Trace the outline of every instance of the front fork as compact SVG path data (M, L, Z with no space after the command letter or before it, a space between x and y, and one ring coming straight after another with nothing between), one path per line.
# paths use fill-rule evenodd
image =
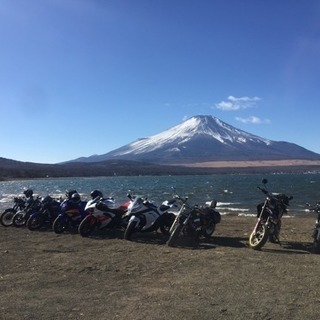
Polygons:
M265 221L260 218L262 217L259 217L253 230L253 233L256 233L258 229L258 226L263 223L264 224L266 225L267 229L270 229L267 227L269 220L269 216L268 219Z
M320 221L317 220L317 221L313 230L312 231L312 237L313 237L315 241L320 242Z

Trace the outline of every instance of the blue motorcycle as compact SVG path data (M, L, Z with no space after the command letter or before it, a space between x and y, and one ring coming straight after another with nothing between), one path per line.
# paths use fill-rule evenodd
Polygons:
M79 193L74 193L70 198L63 201L60 206L60 213L54 221L52 227L53 231L57 234L60 234L68 230L77 231L79 226L81 222L87 214L85 211L86 201L81 201Z
M38 230L44 226L48 226L52 227L52 225L54 221L57 217L60 212L60 209L61 201L55 199L48 195L48 196L45 197L41 199L40 208L39 210L32 213L27 221L26 225L30 231Z

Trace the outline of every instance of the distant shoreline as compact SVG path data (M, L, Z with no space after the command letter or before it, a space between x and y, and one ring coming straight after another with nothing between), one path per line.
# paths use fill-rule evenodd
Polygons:
M256 168L257 167L275 167L298 166L320 166L320 160L302 160L295 159L291 160L269 160L235 161L214 161L202 162L178 164L169 164L172 165L177 165L190 167L207 168L248 168L252 167Z
M320 173L320 160L305 160L292 159L288 160L263 160L241 161L216 161L206 162L170 164L162 164L126 161L108 161L93 163L76 163L45 165L40 164L20 163L0 164L0 181L5 181L29 179L67 178L86 177L119 176L151 176L180 175L200 175L223 174L260 174L283 173L291 174L314 173Z

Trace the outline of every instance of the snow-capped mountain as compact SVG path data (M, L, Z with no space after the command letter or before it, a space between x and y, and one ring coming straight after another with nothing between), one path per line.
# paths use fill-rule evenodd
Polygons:
M119 159L141 161L156 163L167 163L174 164L211 161L250 160L275 160L298 159L310 160L315 159L320 159L320 155L315 153L295 144L286 142L279 142L265 139L238 129L212 116L194 116L178 125L160 133L147 138L137 140L124 146L102 155L96 155L85 158L80 158L73 161L81 162L95 162L112 159Z

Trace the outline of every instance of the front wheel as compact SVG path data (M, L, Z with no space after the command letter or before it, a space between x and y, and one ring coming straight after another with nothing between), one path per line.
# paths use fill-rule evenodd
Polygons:
M42 214L38 214L34 216L30 216L30 217L27 222L26 225L28 228L28 229L32 231L40 229L44 223L44 218Z
M4 227L8 227L12 225L13 223L13 218L17 211L15 209L9 208L11 209L7 209L1 214L0 218L0 222Z
M52 228L53 230L56 234L60 234L64 232L68 227L68 223L64 217L59 216L54 220Z
M249 245L252 249L256 250L260 250L266 243L268 239L268 230L266 224L260 221L255 231L252 232L249 238Z
M130 241L134 232L135 232L137 222L135 221L129 221L129 222L124 233L124 239Z
M13 220L13 224L14 226L19 228L25 225L27 221L27 216L26 212L18 212L14 215Z
M173 247L182 230L183 225L179 223L177 223L175 227L172 231L168 241L167 244L168 246Z
M175 220L175 215L172 213L168 213L164 218L163 222L160 227L160 231L165 235L169 235L170 233L170 229L172 226Z
M95 223L95 219L91 217L87 216L81 222L78 228L78 230L79 234L83 237L87 237L91 234L92 234L94 230L96 225Z

